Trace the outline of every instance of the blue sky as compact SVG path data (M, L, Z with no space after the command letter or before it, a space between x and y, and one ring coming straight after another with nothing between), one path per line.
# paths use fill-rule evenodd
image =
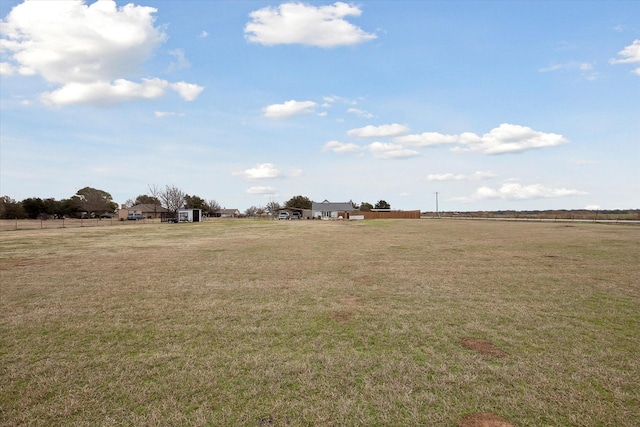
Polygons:
M109 192L118 204L148 192L149 185L174 185L189 194L242 210L302 194L316 201L390 202L392 208L434 210L437 191L440 210L620 209L640 208L640 3L633 1L574 2L364 1L355 3L242 1L79 1L23 2L3 0L0 63L0 194L19 200L29 197L67 199L86 185Z

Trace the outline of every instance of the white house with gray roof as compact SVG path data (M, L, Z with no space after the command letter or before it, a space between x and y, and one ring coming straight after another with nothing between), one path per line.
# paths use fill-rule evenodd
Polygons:
M346 212L350 212L357 211L353 206L351 202L329 202L327 199L322 202L312 202L312 209L311 209L313 218L318 219L338 219L339 215Z

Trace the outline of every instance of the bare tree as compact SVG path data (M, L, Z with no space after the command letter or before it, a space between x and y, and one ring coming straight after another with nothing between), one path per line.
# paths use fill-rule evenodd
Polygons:
M175 185L169 186L167 185L164 191L161 192L160 197L165 207L174 214L178 214L176 212L184 206L184 199L186 194L181 190L174 186Z
M162 196L162 192L158 186L154 184L155 185L148 185L149 195L153 200L154 208L154 218L157 218L157 212L158 208L160 205L160 201Z
M259 208L255 206L251 206L245 210L245 215L251 217L255 216L256 215Z
M221 211L221 207L220 205L216 200L212 199L207 202L208 210L209 215L213 216L217 216L216 214Z

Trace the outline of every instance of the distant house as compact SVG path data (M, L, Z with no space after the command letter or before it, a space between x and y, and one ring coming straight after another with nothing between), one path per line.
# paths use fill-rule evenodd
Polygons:
M126 220L129 214L140 214L147 218L153 219L162 218L166 217L169 212L167 209L159 205L149 204L141 204L133 206L128 208L123 204L118 212L118 218L121 220Z
M215 215L216 216L224 218L237 218L237 217L241 216L241 212L237 209L225 209L218 210Z
M312 202L312 217L316 219L336 219L343 216L349 212L358 211L353 206L351 202L329 202L327 199L322 202Z

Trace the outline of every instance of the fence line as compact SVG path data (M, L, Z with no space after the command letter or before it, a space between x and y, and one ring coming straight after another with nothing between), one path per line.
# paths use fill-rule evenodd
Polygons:
M0 231L30 230L43 229L75 228L88 227L123 226L137 224L146 224L159 223L159 220L151 219L145 219L133 221L121 221L116 218L104 219L90 218L92 219L22 219L8 220L6 219L0 220Z

